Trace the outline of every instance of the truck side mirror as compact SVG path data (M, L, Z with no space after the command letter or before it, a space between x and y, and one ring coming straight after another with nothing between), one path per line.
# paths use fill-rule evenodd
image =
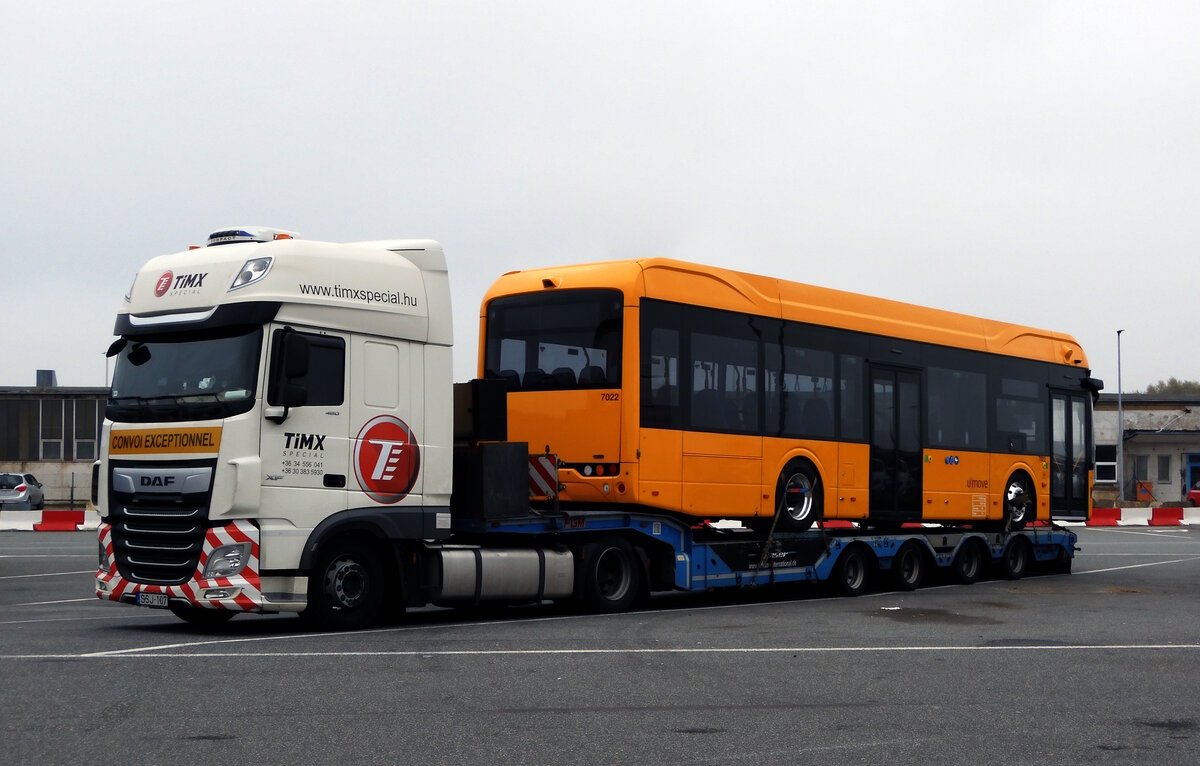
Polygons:
M277 393L277 402L274 406L282 406L282 413L264 415L269 420L281 425L287 418L289 408L306 405L307 401L307 387L296 380L307 377L310 364L310 345L308 339L290 328L284 328L277 337L280 345L280 355L271 372L274 382L273 388Z
M307 402L307 390L305 386L295 383L289 382L281 383L280 392L281 402L285 409L291 407L304 406Z
M288 380L305 377L309 371L310 353L310 346L307 338L300 334L292 332L285 335L284 340L284 359L283 370L284 378Z

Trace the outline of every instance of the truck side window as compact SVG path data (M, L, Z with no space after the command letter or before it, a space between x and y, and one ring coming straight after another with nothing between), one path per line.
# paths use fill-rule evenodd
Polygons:
M291 382L304 386L307 391L306 406L340 405L344 403L345 345L343 338L305 333L300 333L308 340L310 357L307 375ZM268 404L275 406L283 404L278 391L279 371L281 363L282 336L285 331L280 329L273 333L269 384L268 389Z

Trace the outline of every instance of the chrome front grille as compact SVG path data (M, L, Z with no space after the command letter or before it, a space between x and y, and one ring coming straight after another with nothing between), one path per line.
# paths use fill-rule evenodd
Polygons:
M190 461L170 464L152 463L118 463L113 461L110 478L109 520L113 530L114 557L121 576L139 584L178 585L190 580L197 567L209 525L208 518L215 461Z

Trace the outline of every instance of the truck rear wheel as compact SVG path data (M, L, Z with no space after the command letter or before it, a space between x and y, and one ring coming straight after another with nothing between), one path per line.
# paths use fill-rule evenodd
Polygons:
M308 604L302 615L311 625L326 630L350 630L364 627L372 623L379 617L384 594L384 572L378 556L371 547L354 539L330 541L318 554L315 566L309 574Z
M1030 543L1024 536L1016 536L1009 543L1000 559L1000 568L1001 574L1005 579L1014 580L1019 579L1026 574L1030 566L1032 558L1032 551Z
M870 570L871 560L868 553L858 544L849 547L842 551L835 566L831 580L831 584L835 593L845 596L858 596L865 592L870 580Z
M609 613L629 610L639 592L641 575L639 563L631 545L621 537L605 537L597 542L586 545L582 550L582 576L584 601L596 611Z
M962 544L955 556L950 568L953 579L960 584L972 584L978 580L982 572L984 563L983 550L981 544L974 540L966 540Z
M891 569L894 582L898 590L909 591L917 589L922 581L925 569L925 559L923 553L917 543L913 542L903 544L893 559Z

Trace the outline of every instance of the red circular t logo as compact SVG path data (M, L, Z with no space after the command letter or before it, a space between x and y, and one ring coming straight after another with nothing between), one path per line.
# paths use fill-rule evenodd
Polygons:
M355 441L353 459L356 478L366 494L377 502L391 504L399 501L405 497L414 485L420 469L420 459L419 448L408 426L397 417L390 415L379 415L367 422L360 431Z
M167 271L156 281L155 292L156 297L162 297L169 289L173 280L173 274L171 271Z

